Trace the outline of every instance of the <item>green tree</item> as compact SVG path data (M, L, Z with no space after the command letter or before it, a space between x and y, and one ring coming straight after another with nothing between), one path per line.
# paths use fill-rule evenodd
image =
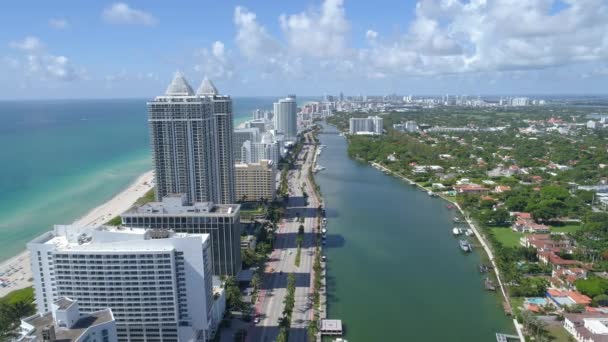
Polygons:
M231 276L226 278L225 285L226 295L226 299L227 305L230 310L237 311L242 309L243 305L242 298L242 294L234 277Z
M517 195L513 196L509 196L505 202L505 204L509 210L517 212L521 212L525 211L528 205L528 197L527 197L523 195Z
M575 285L578 290L582 293L592 298L602 295L608 294L608 280L595 276L591 276L586 279L579 279L575 281Z
M603 307L608 306L608 296L607 294L604 294L600 295L593 297L593 305Z

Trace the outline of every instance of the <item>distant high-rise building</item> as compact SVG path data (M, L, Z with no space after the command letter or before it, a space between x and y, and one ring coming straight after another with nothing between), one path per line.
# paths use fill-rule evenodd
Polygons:
M376 116L370 116L366 118L350 118L349 123L349 134L370 135L379 135L383 134L383 118Z
M181 73L178 72L167 89L165 95L156 97L153 101L148 102L148 107L151 144L156 175L156 196L158 201L170 193L185 193L189 203L211 201L225 204L234 202L234 166L232 142L233 123L232 118L232 102L229 96L220 95L212 82L205 78L196 94Z
M279 101L274 103L274 127L277 131L286 135L290 139L294 139L297 135L297 110L296 95L289 95L288 97L283 99L279 99Z
M244 141L256 142L260 142L260 131L257 126L256 127L248 128L235 129L233 136L233 147L234 159L235 163L239 163L243 162L242 157L242 149Z
M278 164L280 156L280 149L279 142L269 133L264 133L260 142L254 142L248 141L244 142L241 148L241 163L256 163L262 160L272 160L274 167Z
M266 114L259 109L256 109L253 113L253 120L264 119L264 114Z
M180 234L165 230L152 230L123 227L103 227L55 226L54 230L46 233L28 243L32 267L38 312L45 313L63 296L77 301L81 312L91 314L110 307L116 321L118 341L205 341L213 327L222 317L213 317L213 304L210 243L209 234Z
M516 97L511 100L511 105L514 106L525 106L529 105L529 98L525 97Z

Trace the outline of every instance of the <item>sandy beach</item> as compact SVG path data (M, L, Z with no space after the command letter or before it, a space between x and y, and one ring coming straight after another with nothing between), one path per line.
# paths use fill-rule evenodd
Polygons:
M74 222L73 224L85 226L96 226L104 223L125 211L134 204L136 200L142 196L153 187L153 171L148 171L142 175L133 183L127 188L115 196L107 202L93 209L85 215ZM32 285L32 277L29 254L27 250L5 261L0 264L0 298L12 291L28 287ZM61 224L61 222L56 223Z

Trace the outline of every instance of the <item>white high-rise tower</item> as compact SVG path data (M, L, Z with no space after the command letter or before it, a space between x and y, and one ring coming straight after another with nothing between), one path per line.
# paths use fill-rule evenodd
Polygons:
M274 103L274 127L278 132L286 135L288 139L294 139L297 135L297 110L296 95L289 95L288 97L283 99L279 99L279 101Z

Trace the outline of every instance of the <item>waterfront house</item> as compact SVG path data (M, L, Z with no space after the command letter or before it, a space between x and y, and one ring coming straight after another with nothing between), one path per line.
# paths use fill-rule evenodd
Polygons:
M520 244L524 247L533 247L538 250L545 251L550 251L559 252L563 251L567 253L573 253L573 243L571 239L566 235L559 234L559 239L557 236L558 234L528 234L530 235L525 235L520 238Z
M476 184L459 184L461 185L456 185L454 186L454 190L459 194L487 194L489 191L489 189L480 185Z
M560 307L568 306L573 305L580 305L587 306L591 304L592 300L591 298L577 291L573 291L569 290L564 291L553 288L549 288L551 289L547 289L547 297Z
M525 233L542 234L549 233L550 231L549 227L545 225L533 222L535 221L518 218L515 222L512 227L514 231Z
M581 262L574 260L570 260L564 259L558 255L553 251L538 251L537 254L539 261L546 264L550 264L553 266L560 266L564 267L573 266L580 266Z
M557 266L552 272L552 275L550 279L551 286L560 289L574 289L575 285L574 284L576 280L581 279L586 279L587 275L587 270L579 267L567 268L561 266Z
M513 230L518 232L540 234L549 233L549 227L545 225L535 223L530 213L520 212L512 212L511 216L515 217L516 219L512 227Z

